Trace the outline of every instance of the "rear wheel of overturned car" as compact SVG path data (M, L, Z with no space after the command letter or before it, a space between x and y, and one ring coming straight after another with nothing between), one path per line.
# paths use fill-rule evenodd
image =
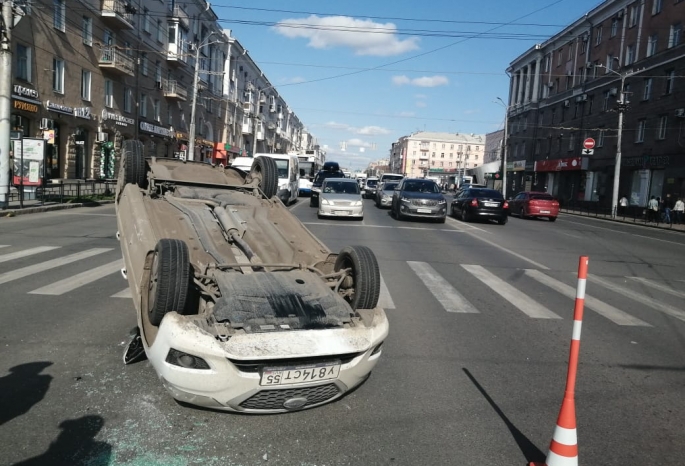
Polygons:
M380 294L380 276L379 267L375 256L371 249L365 246L347 246L341 250L337 258L333 270L338 271L346 269L351 269L351 276L345 277L339 291L345 292L345 299L353 309L372 309L377 306Z
M143 152L143 146L142 142L135 140L127 140L122 143L122 148L124 160L124 180L126 184L136 184L141 187L145 187L147 179L147 173L145 160Z
M148 314L149 320L153 325L158 326L166 314L172 311L183 313L186 307L186 301L189 293L190 273L190 265L188 248L185 242L175 239L160 239L157 244L154 253L150 274L148 289Z
M276 195L278 187L278 169L275 161L272 157L257 156L254 161L250 173L251 179L259 179L259 187L269 199Z

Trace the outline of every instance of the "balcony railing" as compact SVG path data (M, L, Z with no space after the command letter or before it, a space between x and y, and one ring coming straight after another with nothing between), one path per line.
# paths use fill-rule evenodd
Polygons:
M114 28L123 29L134 29L134 24L133 18L135 9L130 1L120 0L102 0L101 18L105 23Z
M165 97L184 101L187 100L187 96L188 92L186 87L179 83L175 80L166 80L166 78L163 82L163 92Z
M112 72L125 75L134 76L134 59L115 46L107 46L102 49L100 60L98 64L101 69L112 71Z

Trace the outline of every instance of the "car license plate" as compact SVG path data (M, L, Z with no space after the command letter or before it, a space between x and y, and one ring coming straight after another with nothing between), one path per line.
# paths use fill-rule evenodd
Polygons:
M334 211L334 214L339 215L349 215L350 213L349 211L341 210L337 210L339 211Z
M302 367L284 368L265 368L261 377L260 385L264 386L287 385L324 380L337 379L340 371L340 364L332 365L315 365Z
M419 213L430 213L433 212L429 209L426 209L418 208L417 211Z
M543 214L548 214L551 212L548 210L540 210L540 213Z
M490 202L486 202L483 204L487 207L498 207L499 205L498 203Z

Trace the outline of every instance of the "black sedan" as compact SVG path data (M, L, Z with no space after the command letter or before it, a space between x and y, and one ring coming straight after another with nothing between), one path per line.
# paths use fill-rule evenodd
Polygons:
M400 219L406 217L434 219L441 223L445 222L447 209L446 200L439 187L434 181L426 179L421 179L405 178L400 181L393 193L391 209L391 213L395 218Z
M455 199L451 202L451 215L455 217L459 217L464 221L470 221L476 219L491 219L496 220L501 225L507 224L509 204L500 192L492 189L484 188L469 188L459 193Z

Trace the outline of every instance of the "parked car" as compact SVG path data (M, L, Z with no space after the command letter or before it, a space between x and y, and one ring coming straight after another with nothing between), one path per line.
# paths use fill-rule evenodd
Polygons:
M381 208L389 208L392 203L392 199L395 187L400 183L393 181L388 181L383 183L379 183L378 189L376 191L375 201L376 207Z
M362 220L364 215L362 196L357 181L353 179L345 178L341 179L331 178L324 180L319 198L318 218L342 216L345 217L352 217Z
M378 187L379 181L377 177L370 177L366 179L364 184L362 188L362 196L366 199L371 199L375 198L377 189Z
M460 192L451 202L451 215L454 217L459 217L465 222L477 219L494 219L501 225L507 224L509 207L508 203L504 198L501 192L487 188L469 188Z
M388 333L388 322L383 310L377 306L381 286L378 264L372 251L366 246L347 246L334 254L305 227L278 199L278 166L272 157L256 156L249 172L170 158L144 157L142 142L131 140L124 141L115 202L119 239L125 267L122 273L127 277L136 313L137 329L123 357L127 364L146 357L169 393L179 401L208 408L247 413L275 413L310 408L335 400L365 381L381 355L381 346Z
M445 222L447 209L446 200L437 184L431 180L415 178L404 178L399 183L393 192L391 209L391 214L396 218L401 220L405 217L423 218L434 219L442 223Z
M338 162L329 161L331 162L325 162L323 167L317 174L312 184L310 202L310 207L318 207L319 203L319 195L321 191L321 187L324 181L329 178L345 178L344 172L340 170Z
M532 192L528 191L518 193L513 199L509 200L509 206L510 214L518 214L520 218L539 217L547 217L552 223L556 220L559 210L559 203L551 194L544 192Z

